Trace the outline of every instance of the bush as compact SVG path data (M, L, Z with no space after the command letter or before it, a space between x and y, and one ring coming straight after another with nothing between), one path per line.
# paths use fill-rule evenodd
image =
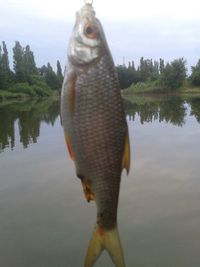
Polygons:
M27 95L32 96L32 97L37 96L37 95L33 88L27 83L17 83L13 85L9 88L10 93L11 92L18 93L23 93Z
M35 85L31 86L31 87L37 95L41 97L50 96L52 93L50 89L49 90L47 85L46 87L48 88L46 88L36 85Z
M181 59L177 59L171 62L172 63L167 63L163 70L163 71L161 75L160 82L162 86L168 89L176 89L181 87L186 77L186 69L185 64L186 66L186 62L182 57Z
M197 64L197 65L192 67L192 73L189 79L192 84L192 85L196 86L200 86L200 59Z
M25 98L26 95L22 93L12 93L8 91L6 91L0 90L0 99L1 101L7 99L11 99L15 98L13 99L20 98L18 99Z
M50 96L52 93L51 89L50 89L44 81L38 77L36 77L31 80L33 81L30 81L30 84L26 83L18 83L14 84L9 88L9 92L16 93L22 93L27 95L31 97L37 97L35 96L43 97Z
M145 82L139 82L135 84L133 84L129 87L127 89L123 90L123 94L138 93L152 93L160 91L162 91L162 90L158 81L149 81Z

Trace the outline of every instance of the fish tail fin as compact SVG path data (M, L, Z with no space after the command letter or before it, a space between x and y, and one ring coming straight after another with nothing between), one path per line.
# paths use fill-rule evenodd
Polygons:
M113 229L107 230L108 229L103 229L96 225L95 229L94 229L92 237L89 243L89 244L85 260L84 267L92 267L104 249L108 252L112 260L116 267L125 267L124 258L122 249L119 237L117 226L116 225Z

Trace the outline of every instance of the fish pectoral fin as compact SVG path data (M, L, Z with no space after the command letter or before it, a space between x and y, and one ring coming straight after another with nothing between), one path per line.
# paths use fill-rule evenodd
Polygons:
M82 184L84 193L85 195L86 200L89 202L92 200L95 200L95 197L93 193L90 188L90 186L87 179L83 178L84 179L81 179Z
M108 252L112 260L116 267L125 267L124 258L118 232L117 227L115 227L112 229L102 229L97 225L96 224L91 240L90 240L85 260L84 267L92 267L104 249Z
M70 141L68 137L66 131L65 133L65 140L68 151L71 159L74 161L74 156L71 148Z
M125 137L124 145L124 149L122 159L122 171L125 168L127 172L127 176L128 175L130 168L130 145L129 140L128 129Z

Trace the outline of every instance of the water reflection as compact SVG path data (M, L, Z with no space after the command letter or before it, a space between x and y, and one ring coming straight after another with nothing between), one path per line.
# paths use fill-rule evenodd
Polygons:
M196 120L200 123L200 98L193 98L192 100L191 98L189 102L191 106L191 115L195 116Z
M50 99L35 101L0 103L0 148L5 152L0 154L0 207L1 211L0 220L0 266L7 267L13 266L18 267L53 267L57 266L78 267L82 266L85 253L92 229L96 211L94 203L90 205L84 201L80 182L76 177L74 170L74 165L67 154L59 117L59 101ZM128 120L131 149L131 170L128 178L122 177L119 206L119 220L120 234L124 250L127 266L169 267L199 267L200 259L199 249L200 245L200 214L199 210L200 196L199 164L200 152L200 123L200 98L156 97L134 97L125 99L125 104ZM104 254L94 266L99 267L109 267L113 266L108 255ZM38 143L31 146L34 141Z
M126 112L130 119L134 120L135 119L135 115L138 114L139 115L141 124L145 122L151 122L155 120L159 120L159 122L166 121L164 122L170 123L174 125L181 126L184 124L184 119L186 115L187 109L187 104L186 106L187 101L182 99L179 97L173 96L175 97L155 98L137 98L139 99L129 98L125 99Z
M25 149L31 143L36 143L38 138L40 134L40 127L42 122L53 125L55 121L59 114L59 102L52 98L42 100L32 100L21 102L22 101L7 103L2 102L0 105L0 153L7 147L14 148L16 142L15 139L18 134L20 141Z
M30 143L36 143L39 136L41 123L45 123L53 125L56 119L59 115L59 101L55 99L50 98L43 100L31 100L22 102L18 101L9 103L0 102L0 152L2 152L5 148L10 147L12 150L15 146L17 136L19 136L19 140L22 144L24 148L27 148ZM190 107L191 108L190 115L195 117L200 124L200 98L190 98L184 99L176 96L166 97L141 97L133 96L128 98L124 98L125 109L129 119L134 121L137 114L139 116L141 124L145 122L152 122L156 120L160 122L164 121L177 126L183 126L185 122L185 118Z

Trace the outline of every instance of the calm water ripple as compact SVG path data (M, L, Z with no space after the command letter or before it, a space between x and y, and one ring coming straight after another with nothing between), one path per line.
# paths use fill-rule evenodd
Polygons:
M20 102L0 102L0 109L0 250L0 266L7 267L78 267L83 266L83 261L94 223L96 214L95 206L85 202L79 179L76 179L73 163L67 155L59 113L59 102L54 99ZM200 256L199 252L200 242L200 170L199 166L200 158L200 98L196 97L181 98L177 97L138 97L124 98L130 135L132 159L131 173L127 179L125 173L122 178L119 207L119 223L120 233L124 249L127 267L178 267L200 267ZM106 254L97 261L96 267L104 266L109 267L113 266Z

